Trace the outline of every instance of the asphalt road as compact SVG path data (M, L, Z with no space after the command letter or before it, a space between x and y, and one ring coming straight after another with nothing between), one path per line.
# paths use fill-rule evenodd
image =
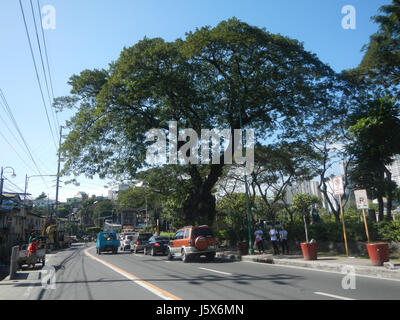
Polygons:
M343 274L258 263L244 262L217 259L213 262L200 261L183 263L179 260L167 261L166 256L145 256L141 254L121 253L96 255L94 245L77 244L70 249L51 256L46 263L55 267L56 289L43 289L37 285L30 292L29 299L51 300L88 299L125 300L160 300L164 299L177 300L181 299L186 300L315 300L370 299L374 300L387 299L400 299L400 281L379 279L357 276L355 281L356 289L342 289Z

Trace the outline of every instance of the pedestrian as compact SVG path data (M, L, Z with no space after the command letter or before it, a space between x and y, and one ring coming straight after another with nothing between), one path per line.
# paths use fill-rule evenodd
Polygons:
M271 224L269 233L270 237L274 252L274 255L279 255L278 240L278 233L276 229L275 229Z
M36 238L36 234L35 231L32 231L28 240L28 245L30 245L33 239Z
M263 232L260 227L255 232L255 241L259 252L261 255L261 252L264 253L263 237Z
M37 258L37 254L36 256L38 244L39 243L37 238L33 238L31 243L30 243L27 251L28 255L27 260L28 267L31 266L34 268L36 264Z
M282 253L285 254L285 250L286 248L286 253L289 254L288 243L288 232L285 228L285 226L283 226L279 233L282 249Z

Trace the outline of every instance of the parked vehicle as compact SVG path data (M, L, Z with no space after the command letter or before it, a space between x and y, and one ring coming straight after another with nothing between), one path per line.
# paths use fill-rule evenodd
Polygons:
M178 230L168 245L168 260L171 260L175 257L180 257L184 263L195 257L205 256L210 261L214 259L216 254L217 244L215 235L211 229L205 225L200 226L189 226Z
M145 244L144 253L145 255L149 254L154 257L157 253L161 253L164 255L166 255L168 251L168 246L170 239L169 237L163 236L152 236L148 241L146 245Z
M131 242L131 252L137 253L140 251L144 251L145 246L150 238L152 237L152 233L137 232L133 237L133 239Z
M131 250L131 242L133 239L134 235L125 235L121 241L120 244L120 250L122 251Z
M116 254L120 245L120 241L118 240L116 232L112 231L108 232L100 232L98 235L96 245L96 251L99 255L103 252L107 251Z
M78 241L77 236L70 236L71 243L77 243Z

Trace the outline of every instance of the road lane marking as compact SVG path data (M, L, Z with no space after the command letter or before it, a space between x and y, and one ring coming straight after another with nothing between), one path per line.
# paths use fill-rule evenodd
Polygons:
M111 269L120 274L139 285L151 292L155 294L165 300L182 300L182 299L146 281L139 278L134 275L127 272L109 263L94 256L88 252L89 248L84 251L87 256L101 263Z
M229 273L216 270L210 269L200 267L198 268L204 270L208 271L222 274L227 275L232 275L232 273Z
M331 297L336 299L345 300L354 300L356 299L345 297L340 296L327 293L319 292L314 292L314 294L326 296Z
M263 263L251 261L239 261L242 262L247 263L254 264L266 267L280 267L298 269L308 271L313 271L325 273L331 273L340 275L344 274L341 272L330 270L323 270L310 267L305 267L289 265ZM362 274L357 274L356 272L356 277L371 278L369 279L391 281L400 282L400 279L397 279L379 276L373 276Z

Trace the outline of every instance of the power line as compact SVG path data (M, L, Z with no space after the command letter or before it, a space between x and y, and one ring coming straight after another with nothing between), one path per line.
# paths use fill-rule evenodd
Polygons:
M49 117L46 104L45 101L41 83L36 63L30 37L23 8L21 0L19 0L20 7L23 18L26 33L28 40L29 45L32 58L37 79L41 95L42 101L45 111L47 120L49 127L53 140L54 145L57 151L57 146L53 131Z
M12 136L15 140L21 149L21 150L25 151L24 148L19 140L15 135L14 133L10 128L7 123L0 114L0 119L4 124L8 131ZM13 147L4 136L5 135L2 135L6 141L19 157L22 159L19 155L18 153ZM5 110L6 110L4 106L2 104L0 100L0 103L4 109ZM30 169L32 168L30 166L26 166ZM26 164L25 161L24 163Z
M17 152L13 146L4 135L0 132L0 134L6 142L10 147L16 154L27 167L28 168L33 171L31 167L25 162L24 158L22 158L20 154Z
M42 36L44 47L45 54L48 72L50 85L52 94L53 102L55 98L54 92L50 66L49 62L48 53L45 36L43 26L41 23L39 23L41 27ZM40 18L41 18L41 14L39 0L37 0L38 13ZM60 127L59 120L57 114L57 112L55 112L57 123L57 127Z
M53 124L55 128L58 128L55 117L54 111L52 107L52 100L50 96L50 92L47 77L45 68L43 58L42 50L39 38L36 20L32 0L30 0L31 9L34 25L37 42L39 51L42 68L46 87L48 99L49 99L49 104L51 112L53 119Z
M38 173L41 175L41 172L34 158L33 157L29 147L22 133L19 128L11 109L5 97L3 92L0 87L0 96L3 101L4 107L5 105L7 112L8 110L8 115L14 125L20 137L28 152L29 156L31 159L36 168ZM46 186L48 185L45 182Z
M3 178L11 185L19 190L19 191L24 193L25 191L17 185L7 178L5 177Z

